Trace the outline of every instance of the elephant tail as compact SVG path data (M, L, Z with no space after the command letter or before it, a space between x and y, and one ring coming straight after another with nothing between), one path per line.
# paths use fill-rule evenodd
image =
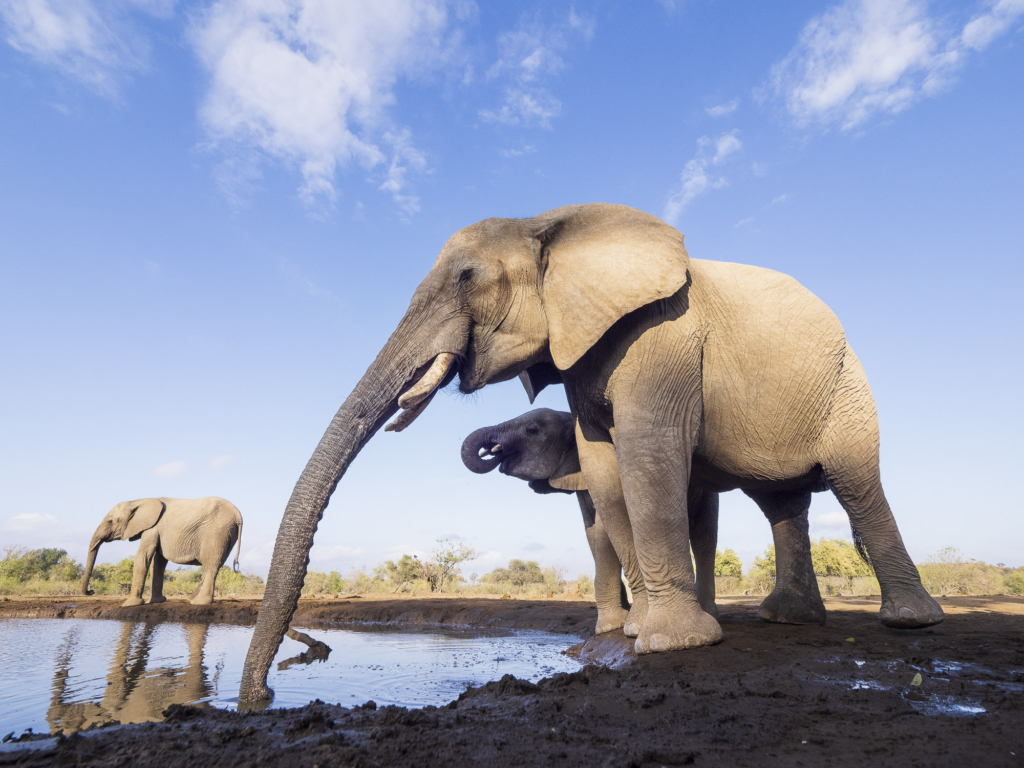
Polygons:
M856 551L865 563L873 569L873 565L869 556L861 534L856 528L851 521L851 534Z
M243 522L239 514L239 522L238 539L236 553L232 568L236 572L240 571L238 566L240 553L242 540L242 532Z

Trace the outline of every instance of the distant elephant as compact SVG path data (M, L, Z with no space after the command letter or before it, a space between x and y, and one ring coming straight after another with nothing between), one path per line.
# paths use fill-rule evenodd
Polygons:
M89 585L97 553L101 544L115 540L141 540L135 559L131 591L123 606L140 605L148 571L152 563L152 593L150 603L160 603L166 600L162 593L164 573L168 561L185 565L200 565L204 567L203 581L190 597L193 605L207 605L213 602L216 576L237 540L238 544L234 565L236 569L241 546L242 516L235 506L222 498L208 497L199 499L152 498L118 503L105 517L93 535L82 580L83 594L92 594Z
M576 444L575 418L569 413L540 408L503 423L474 431L464 441L461 452L463 462L472 472L485 473L498 468L504 474L527 481L531 489L538 493L576 493L582 513L588 541L595 563L595 598L599 612L595 632L600 634L623 627L625 635L635 637L639 631L637 621L629 616L630 608L621 579L621 562L595 509L581 472ZM696 569L697 593L702 609L716 618L714 562L717 543L717 494L711 494L704 505L690 504L690 531ZM634 605L646 608L647 596L643 580L630 584ZM699 510L706 513L704 520L695 520L692 515Z
M620 584L620 563L599 516L595 517L592 503L581 472L576 444L575 418L569 413L540 408L503 423L474 431L464 441L461 452L463 462L472 472L487 473L498 467L503 474L529 481L530 488L539 493L577 492L595 564L595 595L599 610L597 634L623 626L626 636L635 636L638 630L618 607L614 586ZM761 619L781 623L825 623L826 612L813 569L805 519L802 537L789 535L791 527L774 528L778 567L775 588L763 603L760 613ZM688 505L691 550L695 561L697 597L703 610L716 618L719 614L715 601L715 563L719 504L717 493L705 491L701 500L691 499ZM644 584L629 584L636 604L638 593L645 601Z
M774 523L802 536L811 492L831 488L861 534L882 588L880 619L889 626L920 629L943 620L942 608L925 592L880 486L878 417L865 374L833 312L793 278L759 267L689 259L681 233L654 216L621 205L589 204L561 207L528 219L489 218L460 230L448 240L394 332L333 419L295 486L281 521L265 594L239 688L242 703L270 698L266 674L297 605L317 525L341 477L367 441L401 409L390 430L408 428L439 389L458 377L463 394L520 375L531 397L548 383L562 381L577 422L577 448L589 492L620 557L634 541L635 561L621 563L630 581L643 578L649 607L634 646L639 654L718 643L722 627L700 607L689 551L688 508L692 488L713 493L739 488L755 495Z

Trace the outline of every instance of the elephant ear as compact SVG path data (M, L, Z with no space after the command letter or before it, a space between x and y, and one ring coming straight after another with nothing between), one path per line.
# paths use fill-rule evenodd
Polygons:
M567 370L594 345L609 328L622 317L652 302L672 296L687 283L689 260L681 233L656 217L626 206L596 203L553 209L533 219L534 253L538 265L540 290L547 316L551 357L559 370Z
M158 499L145 499L130 503L129 512L122 540L132 541L140 537L142 533L156 525L165 508L164 503Z

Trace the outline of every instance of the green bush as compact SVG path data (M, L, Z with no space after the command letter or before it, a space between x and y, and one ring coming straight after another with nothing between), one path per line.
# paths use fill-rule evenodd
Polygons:
M714 572L717 577L738 577L742 576L742 563L734 550L728 548L723 552L716 550Z
M1024 595L1024 568L1020 568L1004 574L1004 586L1005 590L1008 594L1019 595Z

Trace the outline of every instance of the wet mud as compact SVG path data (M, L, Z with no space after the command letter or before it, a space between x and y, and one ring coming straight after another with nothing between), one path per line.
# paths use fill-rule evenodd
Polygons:
M756 617L757 598L721 599L724 641L715 647L635 658L619 632L593 637L571 651L589 665L579 672L558 674L534 684L510 676L467 691L447 706L412 709L366 705L349 709L316 701L303 708L240 713L174 705L166 710L163 722L95 729L71 736L9 742L0 749L0 765L277 766L507 765L628 766L686 765L789 766L917 765L922 766L1024 766L1024 600L1017 597L943 599L947 622L922 632L891 630L877 622L877 598L828 598L828 625L790 626L764 624ZM450 599L300 601L300 623L332 625L358 621L469 625L560 631L585 636L596 612L585 602L470 600ZM0 619L25 610L83 618L119 610L100 601L16 601L0 602ZM210 621L253 621L258 602L224 601L207 608ZM161 620L197 620L199 616L165 615ZM151 608L188 612L169 603Z

